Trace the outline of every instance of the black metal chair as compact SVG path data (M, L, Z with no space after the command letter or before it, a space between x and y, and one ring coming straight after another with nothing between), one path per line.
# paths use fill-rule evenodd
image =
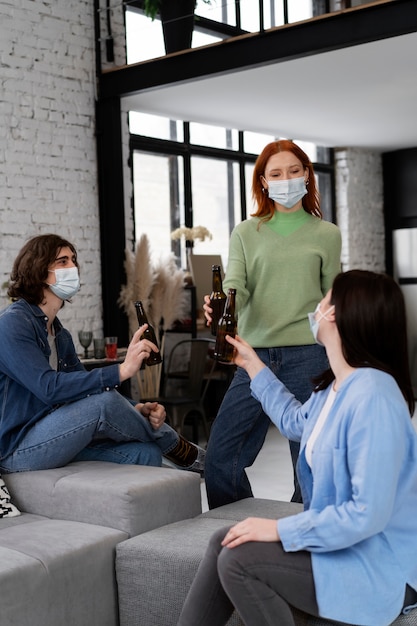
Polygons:
M172 349L169 356L167 368L164 373L163 388L158 401L165 406L170 425L181 435L184 428L184 423L187 417L194 417L193 430L193 438L197 443L198 435L198 421L200 417L207 441L209 436L209 428L204 403L208 388L217 362L209 356L210 349L214 349L215 339L203 338L180 340Z

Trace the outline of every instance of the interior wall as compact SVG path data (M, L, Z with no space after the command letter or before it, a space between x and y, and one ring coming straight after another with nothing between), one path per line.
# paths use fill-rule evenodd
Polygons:
M14 258L28 237L42 233L55 232L72 241L78 249L81 271L81 290L71 305L66 305L59 316L76 338L78 329L92 329L98 337L102 325L99 227L95 127L95 97L94 10L91 0L46 0L31 2L20 0L0 1L1 83L2 91L0 137L0 278L1 284L8 280ZM3 287L0 292L2 307L9 302Z
M99 8L100 49L101 70L104 71L117 67L124 66L126 62L125 21L124 18L124 3L117 0L106 1L108 0L96 0Z
M361 149L345 148L337 148L335 153L336 212L337 222L342 232L342 267L344 271L355 268L376 271L385 271L385 228L384 223L383 200L382 158L380 153Z

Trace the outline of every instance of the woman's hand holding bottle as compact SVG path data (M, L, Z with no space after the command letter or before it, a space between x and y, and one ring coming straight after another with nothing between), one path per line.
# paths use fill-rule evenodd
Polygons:
M237 335L234 338L229 335L226 336L226 341L234 346L234 355L233 362L240 367L244 368L252 380L260 371L266 367L266 366L257 355L251 346L247 342Z

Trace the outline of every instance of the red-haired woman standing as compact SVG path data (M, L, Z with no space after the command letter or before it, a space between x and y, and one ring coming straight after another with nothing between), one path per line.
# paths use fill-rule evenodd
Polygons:
M261 359L302 403L310 396L312 389L311 379L328 367L324 348L315 344L310 332L307 314L327 292L340 269L341 236L338 228L333 224L322 220L319 196L311 161L301 148L290 140L280 140L267 145L257 159L254 170L252 192L258 208L251 218L237 225L231 235L227 271L223 286L237 289L238 333L254 348ZM253 464L264 442L270 422L261 405L251 394L248 375L242 368L238 368L213 424L207 449L205 476L209 507L213 508L251 496L252 492L245 470ZM289 442L294 468L298 455L298 444ZM292 501L301 501L297 479ZM206 296L204 308L209 322L211 310Z

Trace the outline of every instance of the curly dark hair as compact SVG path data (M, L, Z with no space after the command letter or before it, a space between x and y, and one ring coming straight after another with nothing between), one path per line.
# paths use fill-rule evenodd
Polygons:
M75 265L78 267L76 250L73 244L59 236L54 234L47 234L33 237L26 243L20 251L14 262L11 274L7 293L10 298L15 301L21 298L32 304L40 304L44 298L44 290L48 275L48 268L54 263L60 250L66 247L70 248L74 255L75 259Z

